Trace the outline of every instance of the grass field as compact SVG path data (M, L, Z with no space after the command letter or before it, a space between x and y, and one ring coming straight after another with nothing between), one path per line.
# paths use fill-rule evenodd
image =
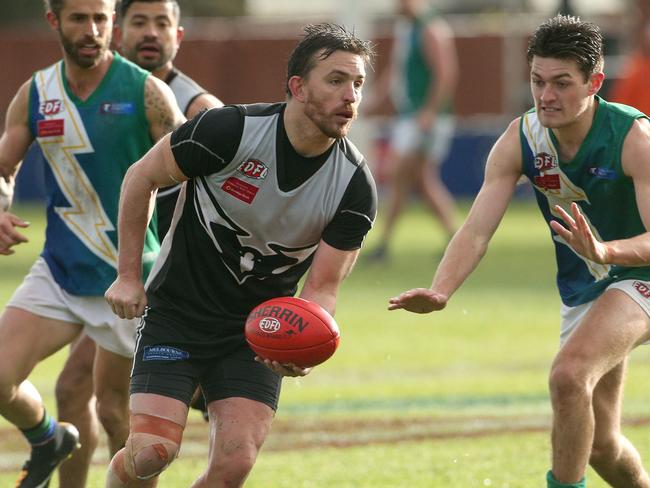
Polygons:
M550 415L547 387L547 370L557 348L559 299L554 288L554 259L547 229L529 201L517 201L511 206L482 263L442 313L420 316L386 310L388 297L415 286L428 286L443 245L442 234L424 211L415 206L400 223L391 260L381 267L360 261L341 291L336 318L342 330L342 344L333 358L303 379L285 379L280 409L272 431L246 486L254 488L406 487L411 488L483 487L516 488L542 487L550 456L548 434ZM650 349L643 347L633 353L626 392L625 431L646 458L650 457L650 418L647 379L650 375ZM162 477L159 487L188 487L207 463L207 425L193 413L180 457ZM15 211L32 219L31 242L11 257L2 257L0 276L0 304L5 303L42 246L42 218L37 210L25 208ZM8 423L0 421L0 486L10 486L28 449ZM53 412L53 385L65 351L42 363L32 377ZM107 453L102 446L91 474L90 487L102 487ZM590 470L587 475L589 488L607 486ZM372 247L375 237L371 232L366 250Z

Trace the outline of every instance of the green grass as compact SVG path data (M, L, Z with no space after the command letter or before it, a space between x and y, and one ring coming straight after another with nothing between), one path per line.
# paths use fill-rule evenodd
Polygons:
M303 379L285 379L278 418L248 482L248 487L410 487L542 487L550 456L548 434L550 415L547 387L548 368L558 347L559 301L555 288L554 259L547 228L530 201L513 203L495 237L484 260L443 312L421 316L386 309L388 297L412 287L429 285L443 245L442 234L422 208L414 207L400 222L388 265L370 265L361 259L341 290L336 317L342 332L341 345L333 358ZM207 460L207 426L192 418L192 443L185 446L180 457L162 477L160 487L188 487L204 468ZM42 221L38 211L29 208L16 210L34 221L29 244L10 257L3 257L0 278L0 304L6 301L23 276L41 247ZM650 349L641 347L632 354L626 392L625 419L634 420L648 415L647 379L650 375ZM32 378L52 410L53 383L65 355L61 352L40 365ZM626 425L625 431L647 458L650 453L650 427ZM89 487L103 487L105 466L93 466ZM10 486L15 472L0 472L0 486ZM589 488L607 486L589 470ZM365 253L374 245L376 231L370 234ZM3 420L0 429L10 428Z
M341 488L374 488L378 487L409 488L489 487L502 488L528 488L545 486L544 476L548 467L548 435L536 432L523 435L498 435L476 438L455 438L442 440L375 445L345 449L321 449L309 452L296 452L289 455L274 453L263 453L247 486L251 488L293 488L297 487L314 488L334 487ZM648 453L650 428L633 429L631 439L638 445L644 445ZM608 487L591 471L587 474L588 486L592 488Z

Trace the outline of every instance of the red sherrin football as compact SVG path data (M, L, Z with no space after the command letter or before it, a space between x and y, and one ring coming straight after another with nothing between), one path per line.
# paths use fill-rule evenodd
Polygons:
M262 358L276 361L283 364L292 363L301 367L310 367L320 364L332 356L339 344L340 336L338 325L330 314L318 304L304 299L293 297L279 297L265 301L253 309L248 316L245 327L246 340L253 351Z

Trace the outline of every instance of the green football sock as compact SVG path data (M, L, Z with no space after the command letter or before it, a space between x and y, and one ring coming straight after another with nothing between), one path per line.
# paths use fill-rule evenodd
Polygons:
M579 482L566 484L558 482L554 478L551 470L549 470L547 474L547 488L585 488L586 486L585 478L583 477Z
M45 410L43 418L36 426L26 429L20 429L25 437L32 446L42 445L54 437L54 433L57 423Z

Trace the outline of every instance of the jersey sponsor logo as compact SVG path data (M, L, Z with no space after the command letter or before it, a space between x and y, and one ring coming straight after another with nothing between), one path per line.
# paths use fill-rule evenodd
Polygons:
M547 171L557 167L558 164L554 156L544 152L536 154L534 161L534 166L537 170L542 171Z
M633 284L634 288L646 299L650 299L650 288L647 284L637 281L636 280Z
M135 107L134 103L130 102L105 102L100 104L100 114L121 115L130 115L135 113Z
M45 137L64 136L64 119L51 119L49 120L39 120L37 123L37 137Z
M307 319L288 308L277 306L266 306L256 310L247 317L247 322L259 317L263 316L259 323L259 328L265 332L277 332L281 326L280 320L284 321L301 332L309 325ZM286 334L295 334L290 329Z
M41 102L39 107L39 111L42 115L47 116L55 115L59 113L64 110L64 105L62 100L56 99L52 99L50 100L46 100Z
M255 179L265 179L268 173L268 168L262 161L255 159L250 159L242 163L241 163L237 169L240 173L250 178Z
M545 152L540 153L536 154L533 164L534 166L541 174L537 176L534 176L534 184L539 188L545 190L558 190L561 188L560 177L558 173L546 174L545 173L559 167L556 158L552 155Z
M234 177L231 177L226 180L222 186L222 188L225 192L246 203L251 204L260 188Z
M611 180L616 178L616 171L611 169L596 167L589 167L587 172L591 175L601 179L607 179Z
M189 359L189 352L170 346L145 346L143 353L143 361L177 361Z
M548 175L542 175L534 177L534 183L537 187L542 188L546 190L557 190L561 188L560 178L558 174L550 174Z
M274 318L265 317L260 320L259 324L259 328L264 332L269 333L273 333L277 332L280 328L281 324L278 319Z

